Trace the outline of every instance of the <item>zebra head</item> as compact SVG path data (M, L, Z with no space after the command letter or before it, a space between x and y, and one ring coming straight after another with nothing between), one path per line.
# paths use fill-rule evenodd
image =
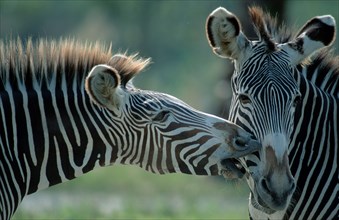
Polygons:
M240 157L259 149L260 145L246 132L238 126L220 118L196 110L175 97L161 93L138 89L132 85L131 80L135 74L141 71L148 64L149 60L136 59L135 56L114 55L108 65L100 64L93 67L86 79L85 87L90 99L108 114L108 127L119 127L122 141L120 150L114 159L114 163L131 164L137 165L149 171L162 174L166 173L179 172L200 175L225 175L229 169L233 169L232 164L224 162L229 158Z
M298 82L298 73L296 66L304 62L307 57L317 50L332 43L335 33L335 22L333 17L329 16L316 17L307 22L300 30L295 38L286 38L276 35L277 30L272 29L272 24L275 20L258 8L252 7L249 11L259 39L258 41L251 41L243 34L239 20L235 15L223 8L218 8L209 15L206 22L207 36L214 53L223 58L228 58L234 61L235 70L232 77L232 86L233 94L229 119L251 133L261 142L262 146L260 151L242 158L241 163L246 170L246 176L251 192L251 205L268 213L285 209L290 201L296 185L289 166L288 149L291 135L293 131L294 114L300 100L302 99Z

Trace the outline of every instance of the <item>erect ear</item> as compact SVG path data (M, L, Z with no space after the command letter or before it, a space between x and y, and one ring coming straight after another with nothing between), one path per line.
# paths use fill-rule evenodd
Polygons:
M238 59L241 55L247 48L250 44L249 40L246 37L242 32L240 23L237 17L230 12L225 9L226 8L219 7L212 12L208 17L206 23L206 29L208 41L214 52L216 54L221 57L234 59Z
M89 74L86 78L85 84L85 88L91 100L98 105L112 109L117 108L120 103L121 99L119 94L120 76L117 71L117 70L107 65L97 65L93 67Z
M309 56L314 52L326 46L328 46L334 41L335 37L335 20L331 15L321 16L315 17L307 22L299 31L296 38L294 40L282 45L282 49L288 52L291 58L292 62L296 65Z

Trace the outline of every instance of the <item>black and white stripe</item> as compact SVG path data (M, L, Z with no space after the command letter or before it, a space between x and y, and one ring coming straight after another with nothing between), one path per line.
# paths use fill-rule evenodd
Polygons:
M338 202L338 150L339 146L338 133L339 71L339 56L333 56L328 48L320 49L331 45L335 38L335 19L329 15L313 17L295 35L285 26L277 27L277 20L257 7L251 7L249 11L252 22L257 32L259 41L249 41L240 29L240 35L234 36L233 32L240 26L239 21L234 14L223 8L218 8L209 15L206 22L207 36L213 50L218 56L233 59L235 66L235 71L232 77L233 96L231 106L229 119L255 135L261 142L263 147L260 151L247 156L240 160L246 171L246 176L251 192L249 206L250 217L254 219L333 219L338 218L339 207ZM238 21L236 25L228 20L233 17Z
M339 68L335 66L321 65L327 62L323 54L318 54L312 63L305 67L300 65L294 71L293 77L288 80L280 77L269 81L277 80L281 93L280 97L276 95L274 100L270 97L264 96L265 92L274 95L275 91L267 91L269 84L258 69L262 65L260 59L256 59L254 64L247 64L248 68L242 71L252 74L243 75L244 79L235 79L232 87L250 88L249 93L261 99L261 105L241 108L236 95L234 97L229 119L244 128L254 133L256 137L262 137L262 133L272 130L277 130L279 125L285 124L279 128L290 130L289 156L291 171L297 185L289 206L286 210L282 211L271 212L257 206L260 218L285 219L311 219L315 217L321 219L335 219L338 213L338 142L338 109L339 91L338 82ZM281 105L285 103L284 94L292 91L293 87L289 87L291 79L296 82L302 99L296 108L293 122L288 121L292 119L289 115L283 114L285 110ZM261 160L259 154L253 154L244 161L250 173L254 171ZM271 120L269 125L264 119L268 115ZM264 104L274 105L276 109L269 108ZM252 114L258 114L257 118L248 117ZM273 118L281 114L283 118Z
M299 108L297 108L295 119L295 126L290 145L290 160L291 170L295 177L298 184L296 192L292 199L295 203L288 212L288 216L292 219L301 217L305 219L316 217L322 219L335 219L338 214L338 194L339 190L338 179L338 125L339 79L338 80L339 72L338 63L333 66L323 66L316 61L320 59L325 63L327 63L323 54L319 54L309 66L299 68L300 88L303 98ZM319 80L319 75L325 80ZM330 84L327 78L332 78ZM330 89L322 89L326 87Z
M130 79L148 64L148 60L139 59L135 56L117 55L111 57L110 49L104 48L98 44L86 45L70 40L52 41L48 42L42 40L35 46L29 39L25 48L20 41L1 41L0 47L0 219L9 219L14 213L24 196L40 190L75 178L96 168L116 163L137 165L148 171L160 174L179 172L197 175L221 175L226 167L221 166L221 161L228 158L243 156L258 149L260 145L252 139L250 134L233 124L215 116L197 111L174 97L165 94L137 89L131 84ZM99 69L103 72L94 72Z

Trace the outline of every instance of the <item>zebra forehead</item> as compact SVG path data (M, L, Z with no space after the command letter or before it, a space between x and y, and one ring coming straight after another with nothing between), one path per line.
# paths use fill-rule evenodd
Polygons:
M169 108L173 110L177 110L179 111L183 109L191 109L193 108L181 100L175 97L165 93L163 93L152 91L136 89L132 89L133 96L131 96L131 100L132 99L134 103L137 103L142 105L153 110L158 109L165 108Z
M274 90L280 88L288 88L291 92L298 88L296 79L294 78L293 73L290 69L281 69L274 67L271 69L264 67L256 71L250 70L245 70L240 74L239 74L233 78L233 83L236 88L245 92L251 90L255 90L260 89L261 91L270 90Z

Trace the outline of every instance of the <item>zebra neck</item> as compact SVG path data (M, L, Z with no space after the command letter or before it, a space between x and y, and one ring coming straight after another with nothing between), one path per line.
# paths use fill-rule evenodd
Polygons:
M105 110L101 110L92 104L83 89L78 89L84 87L76 86L66 89L66 87L42 84L40 88L35 86L29 88L25 85L11 86L7 86L5 91L1 91L0 115L1 123L1 147L7 150L4 158L10 158L8 164L8 169L13 169L16 176L13 184L20 187L23 194L29 194L56 184L64 182L73 179L98 167L110 165L115 160L117 155L114 140L108 132L101 118L106 114Z
M313 199L315 201L328 200L329 198L323 195L334 195L332 190L336 188L337 182L338 141L338 97L323 91L312 82L302 75L300 78L300 90L302 94L302 101L296 110L294 128L289 149L290 151L289 157L292 174L296 180L297 184L297 189L293 196L292 200L296 203L303 200L304 195L309 200ZM321 196L312 198L306 193L314 189L323 189ZM324 180L315 182L309 181L315 177ZM335 199L331 197L330 200Z

